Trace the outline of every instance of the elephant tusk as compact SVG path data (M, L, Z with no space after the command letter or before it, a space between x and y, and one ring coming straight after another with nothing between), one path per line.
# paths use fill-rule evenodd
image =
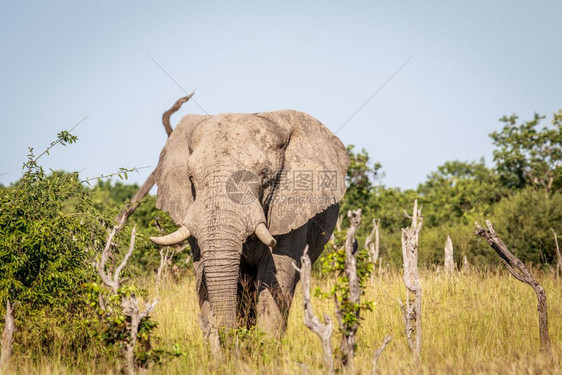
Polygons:
M266 246L271 247L275 247L276 245L276 241L271 234L267 228L264 223L259 223L255 230L256 237L257 236Z
M171 234L165 236L157 237L150 237L150 240L154 243L161 246L168 246L172 245L177 244L189 238L191 234L186 226L183 226Z

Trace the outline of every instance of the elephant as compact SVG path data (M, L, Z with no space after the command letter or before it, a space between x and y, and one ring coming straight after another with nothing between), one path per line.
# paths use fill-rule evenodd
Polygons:
M334 230L338 215L339 203L346 191L345 181L349 160L346 149L340 140L326 127L310 115L291 109L269 112L248 114L190 115L184 116L171 134L162 151L156 171L158 209L167 211L180 228L171 234L150 238L157 245L173 245L187 240L191 246L201 315L200 321L204 334L218 341L218 330L254 325L271 335L280 339L286 329L289 310L300 275L293 266L299 267L305 246L313 263L320 255Z

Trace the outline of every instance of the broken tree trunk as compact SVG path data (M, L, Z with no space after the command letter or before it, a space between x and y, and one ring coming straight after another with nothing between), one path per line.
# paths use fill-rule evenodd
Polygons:
M552 227L551 230L554 236L556 254L557 256L556 275L557 278L561 278L560 277L562 273L562 258L557 238L557 234Z
M0 373L8 366L11 357L13 344L13 334L15 330L14 318L13 313L13 309L9 300L8 299L6 306L5 323L2 338L0 360Z
M476 229L474 234L485 239L496 252L499 256L501 261L512 275L518 280L528 284L533 289L537 296L538 301L539 329L541 344L541 349L548 353L552 353L551 344L548 329L547 305L546 294L543 288L536 280L521 260L511 253L505 244L496 233L490 221L486 220L488 229L484 229L476 223Z
M331 319L324 313L324 323L321 323L320 321L314 314L311 298L311 262L308 253L308 245L307 245L301 258L301 268L298 268L293 262L293 266L300 274L303 296L304 318L304 324L314 333L319 337L322 343L323 353L323 361L329 374L333 373L334 368L333 361L333 350L331 341L331 337L333 332L333 325Z
M463 272L468 273L470 272L470 264L468 260L466 255L464 255L463 258Z
M124 349L125 365L126 370L129 375L133 375L136 374L137 367L135 361L135 348L137 341L140 323L152 312L157 302L157 299L143 311L140 311L138 301L134 295L131 295L126 297L122 297L121 305L123 309L123 313L130 318L130 322L128 325L130 337L127 341Z
M444 250L445 255L444 268L445 272L449 274L453 273L455 268L454 262L453 249L453 245L450 236L448 236L447 239Z
M402 228L402 246L404 269L404 274L403 278L406 288L406 307L399 298L399 302L402 310L405 327L405 332L408 344L416 361L420 360L421 347L422 341L421 318L421 307L422 291L419 279L418 264L419 235L422 225L421 207L418 211L417 199L414 203L413 216L405 215L411 219L411 226L407 228ZM409 295L412 294L413 298Z
M338 218L336 222L336 231L340 232L341 230L342 232L342 222L344 217L343 214L342 215L338 215Z
M379 230L379 226L380 220L373 219L373 229L368 238L366 239L365 246L368 251L370 260L373 265L373 270L374 270L379 257L379 253L380 249L379 245L380 243Z

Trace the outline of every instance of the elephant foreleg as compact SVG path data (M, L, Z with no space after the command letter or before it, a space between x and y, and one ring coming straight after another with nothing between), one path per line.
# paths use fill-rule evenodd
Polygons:
M294 261L298 266L300 262L300 255L306 244L307 225L279 238L277 245L274 249L273 253L269 253L259 267L257 276L258 290L257 319L257 326L264 331L275 337L281 337L285 331L290 307L299 275L292 265Z

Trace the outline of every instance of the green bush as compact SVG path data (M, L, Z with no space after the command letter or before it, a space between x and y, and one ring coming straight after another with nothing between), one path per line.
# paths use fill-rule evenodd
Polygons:
M93 255L94 244L103 242L105 222L98 212L92 208L88 193L82 186L77 175L72 173L54 172L48 176L37 163L38 158L30 148L22 179L14 186L0 190L0 283L0 302L3 312L8 299L15 305L15 322L17 329L14 339L16 351L20 349L31 355L49 352L56 348L58 352L77 354L78 350L89 342L90 334L81 322L93 313L89 312L84 284L96 276L88 261ZM77 139L68 132L60 132L55 143L72 143Z
M92 287L98 285L99 278L92 265L105 244L107 232L121 208L138 188L121 184L100 183L93 189L84 187L77 174L54 171L48 176L37 161L57 144L74 143L77 139L68 132L62 132L45 152L36 157L31 148L23 168L23 177L13 186L0 188L0 310L2 314L9 299L15 307L15 321L14 352L39 360L43 357L56 357L64 363L79 367L82 360L101 358L108 364L115 360L127 332L126 322L117 320L123 316L118 303L112 307L112 315L100 314ZM126 268L126 275L154 270L159 257L155 246L149 243L146 237L140 235L137 244L135 266ZM138 361L143 366L152 361L158 362L167 352L150 348L150 335L156 324L146 317L142 322L139 334ZM151 206L141 204L136 217L130 219L150 234L157 234L156 227L148 227L156 215L152 198ZM128 226L113 240L117 244L126 243L131 232ZM160 215L163 226L168 227L172 224L167 216ZM120 245L115 247L112 263L118 262ZM127 285L119 293L134 289L138 295L141 291Z
M560 234L562 230L562 192L558 191L547 195L544 189L526 188L504 199L493 208L492 222L498 234L506 244L510 250L524 261L539 264L547 263L552 264L555 260L555 243L550 227Z

